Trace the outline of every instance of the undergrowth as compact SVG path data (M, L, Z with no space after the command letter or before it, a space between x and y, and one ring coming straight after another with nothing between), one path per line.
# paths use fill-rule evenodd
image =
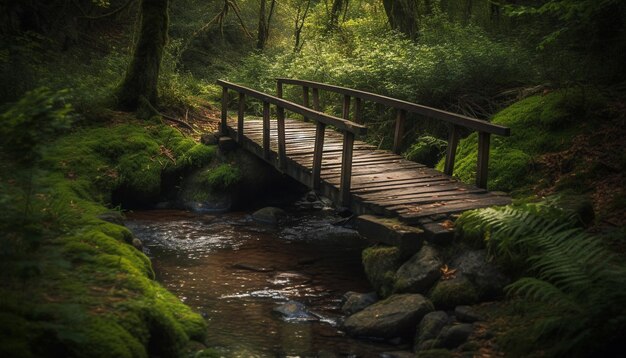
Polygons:
M505 265L519 279L506 288L509 296L524 298L521 317L500 340L511 353L517 356L522 356L542 349L547 356L579 357L592 356L612 356L617 354L625 337L626 317L620 303L626 301L626 268L618 258L608 250L602 240L581 228L579 219L560 208L558 199L543 202L468 211L460 216L456 223L464 240L483 241L495 259Z

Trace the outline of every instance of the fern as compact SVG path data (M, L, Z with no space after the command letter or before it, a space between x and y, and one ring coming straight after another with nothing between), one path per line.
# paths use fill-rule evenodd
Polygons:
M532 346L534 340L544 345L545 353L550 356L587 356L597 354L608 356L615 354L612 350L622 343L626 326L626 312L623 308L626 298L626 269L622 264L618 264L615 256L606 250L598 238L588 234L577 226L577 220L573 215L565 213L558 208L558 201L551 200L538 203L476 210L464 213L456 222L463 236L468 231L474 238L478 233L483 237L490 254L507 264L510 271L526 275L507 287L508 294L513 297L519 297L542 307L541 314L535 314L533 323L521 333L527 336L521 344L532 345L525 348L527 352L540 347Z

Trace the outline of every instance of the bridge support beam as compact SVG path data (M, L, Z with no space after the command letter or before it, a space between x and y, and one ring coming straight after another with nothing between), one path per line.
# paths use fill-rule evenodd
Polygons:
M221 106L222 104L221 113L221 120L220 131L221 135L227 135L228 131L227 122L227 117L228 95L228 88L224 87L223 86L222 93L222 101Z
M340 186L340 193L341 205L348 208L350 207L350 196L351 198L350 189L351 185L352 163L354 141L355 137L353 133L348 132L344 132L343 144L342 159L341 173Z

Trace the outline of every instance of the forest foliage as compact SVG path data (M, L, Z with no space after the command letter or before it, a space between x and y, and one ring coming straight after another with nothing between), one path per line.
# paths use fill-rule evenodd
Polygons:
M157 58L150 66L159 73L155 92L146 97L156 111L184 112L218 101L222 91L213 82L221 77L274 94L276 77L292 77L357 88L471 116L511 127L512 137L492 139L489 189L509 191L527 202L527 196L565 190L590 196L603 217L588 220L595 225L621 223L610 212L624 213L623 171L626 164L623 144L626 47L626 3L619 0L539 0L517 1L465 0L275 0L170 0L168 12L154 15L161 21ZM53 347L52 354L113 353L120 355L179 354L185 342L203 334L203 321L152 280L148 259L128 247L129 231L97 218L119 202L120 193L138 203L149 203L162 189L164 179L210 162L216 149L198 145L150 115L141 123L111 110L119 103L123 79L132 77L131 63L139 63L133 53L142 27L141 6L148 0L8 0L0 3L0 197L3 277L0 316L4 353L18 355ZM511 297L530 304L518 310L529 316L515 318L526 331L512 333L509 349L523 355L537 348L535 338L552 355L603 354L618 344L625 317L617 309L624 300L623 265L606 251L604 240L580 227L578 222L548 202L469 212L457 222L465 240L484 245L520 280L510 286ZM404 157L435 166L445 151L447 127L417 116L408 118ZM369 131L366 140L382 148L391 148L394 116L389 109L365 103L364 114ZM464 133L457 154L456 176L471 183L475 177L477 134ZM238 168L225 163L201 174L205 184L225 190L238 183ZM20 305L25 294L41 294L56 283L74 296L41 296L37 303ZM339 114L341 101L331 95L322 94L323 111ZM120 304L109 301L100 291L108 289L136 299ZM161 337L165 346L146 351L150 336ZM93 320L89 300L108 308ZM49 279L50 285L20 293L26 282L38 284ZM300 91L288 88L286 98L300 102ZM624 251L623 236L609 244ZM260 105L251 102L249 110L259 112Z

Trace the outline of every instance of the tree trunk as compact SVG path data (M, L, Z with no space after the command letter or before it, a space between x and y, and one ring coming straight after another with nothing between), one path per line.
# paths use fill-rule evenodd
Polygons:
M330 16L330 20L329 27L331 29L337 29L339 24L339 18L343 8L344 4L344 0L334 0L332 4Z
M418 34L419 15L418 10L418 0L383 0L383 5L391 28L395 29L405 34L412 39L417 38Z
M167 41L168 23L168 6L169 0L141 0L141 27L139 37L134 51L133 58L128 69L123 83L118 93L118 105L121 110L137 110L143 99L154 106L157 102L158 94L157 88L161 62Z
M261 0L260 6L258 27L257 36L257 42L256 46L258 50L263 50L269 37L269 33L270 25L271 20L275 6L275 0L272 0L269 11L269 16L268 14L266 18L266 0Z

